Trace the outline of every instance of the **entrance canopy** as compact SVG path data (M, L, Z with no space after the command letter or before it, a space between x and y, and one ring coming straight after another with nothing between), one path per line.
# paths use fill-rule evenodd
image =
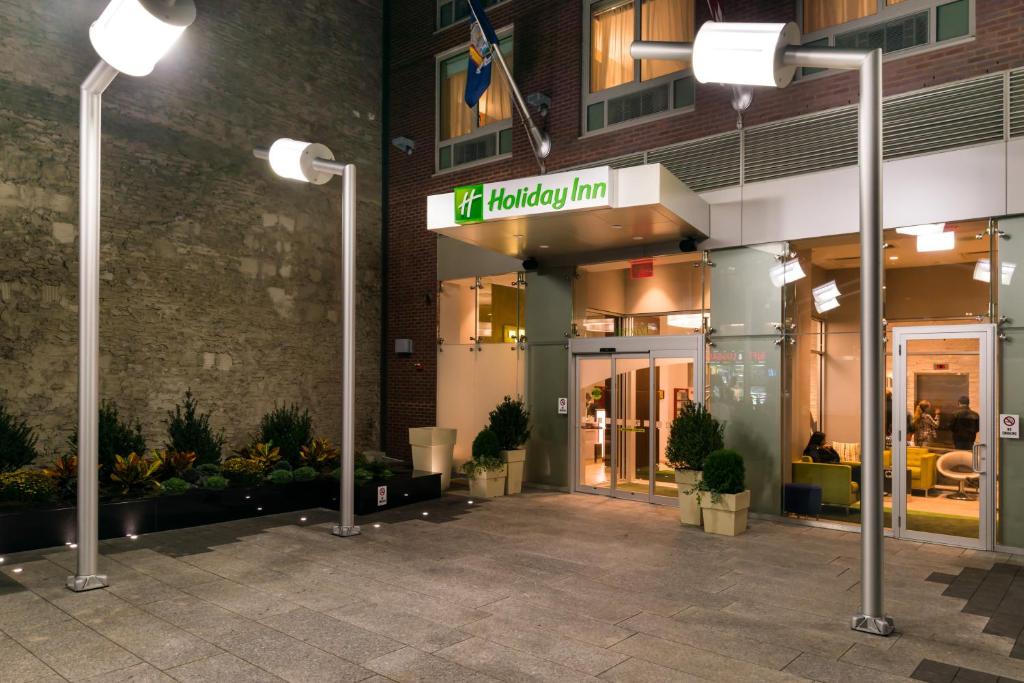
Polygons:
M676 242L684 238L703 239L709 234L710 206L659 163L616 169L605 166L504 181L463 186L450 193L428 196L427 225L430 231L516 258L573 257L590 253Z

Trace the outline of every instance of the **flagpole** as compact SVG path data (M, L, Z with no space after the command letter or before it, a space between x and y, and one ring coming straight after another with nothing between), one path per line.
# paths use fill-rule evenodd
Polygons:
M472 3L468 3L474 20L480 29L481 33L491 52L495 57L505 76L524 124L526 126L531 147L543 174L547 171L543 160L549 155L551 148L550 138L546 133L539 130L533 121L526 104L498 46L491 43L481 25Z

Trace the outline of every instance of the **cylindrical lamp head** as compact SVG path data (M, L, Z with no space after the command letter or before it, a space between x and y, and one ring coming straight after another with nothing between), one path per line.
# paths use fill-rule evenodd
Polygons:
M276 140L269 150L269 162L273 171L281 177L322 185L331 179L331 174L316 170L312 167L314 159L319 158L333 160L334 156L330 149L321 144L305 142L286 138Z
M693 68L695 77L702 83L721 83L741 85L784 87L790 83L795 73L795 67L782 64L785 47L800 43L801 32L795 23L730 23L709 21L703 24L696 37L693 50Z
M132 76L145 76L151 73L156 64L169 50L185 30L195 20L196 12L193 0L112 0L90 29L90 39L96 51L102 59L119 71Z

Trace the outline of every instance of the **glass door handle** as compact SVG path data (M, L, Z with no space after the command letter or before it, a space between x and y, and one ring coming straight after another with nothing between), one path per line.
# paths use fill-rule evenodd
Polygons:
M972 446L972 469L977 473L983 473L982 466L981 448L985 447L985 444L979 443Z

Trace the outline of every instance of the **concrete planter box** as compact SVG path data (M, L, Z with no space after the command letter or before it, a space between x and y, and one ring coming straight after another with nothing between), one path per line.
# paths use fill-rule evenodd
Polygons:
M700 481L703 473L699 470L675 469L675 477L678 487L680 524L686 525L701 526L701 508L698 504L696 493L686 494L687 491L692 491Z
M470 496L477 498L490 498L504 496L508 466L506 465L498 469L477 472L474 476L469 477Z
M409 441L412 451L414 470L440 473L442 490L449 489L453 462L453 454L457 433L456 429L432 426L409 428Z
M526 452L526 449L517 449L513 450L505 450L501 451L501 455L507 464L507 475L505 491L506 495L515 495L521 493Z
M737 494L721 494L720 499L717 503L713 502L711 493L702 491L700 504L703 514L705 532L715 534L730 536L735 536L742 533L746 530L751 493L749 489Z

